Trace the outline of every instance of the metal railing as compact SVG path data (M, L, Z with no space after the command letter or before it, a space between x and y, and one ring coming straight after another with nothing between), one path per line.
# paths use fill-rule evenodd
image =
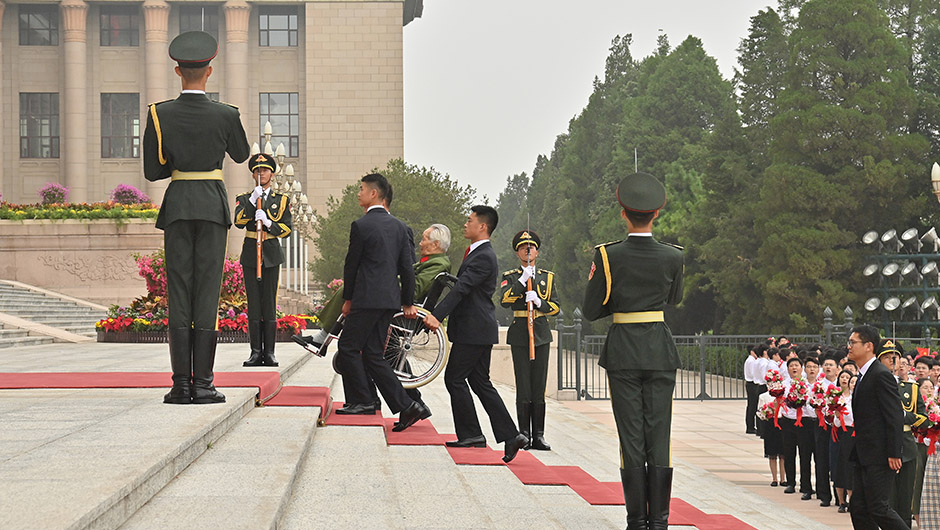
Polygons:
M743 369L747 347L765 340L770 334L759 335L674 335L681 363L677 372L674 399L690 400L721 399L746 399ZM575 390L579 399L610 399L606 372L596 364L606 339L606 335L581 335L582 315L579 309L574 310L572 324L566 324L566 316L560 311L556 324L557 333L558 390ZM822 335L787 335L792 342L806 344L822 343Z

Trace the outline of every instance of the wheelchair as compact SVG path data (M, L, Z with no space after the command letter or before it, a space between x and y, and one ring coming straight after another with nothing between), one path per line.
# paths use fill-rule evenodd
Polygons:
M418 316L414 319L406 318L403 312L395 313L390 323L383 357L390 365L404 388L408 389L420 387L428 383L440 374L446 366L449 354L448 342L443 327L433 332L424 325L424 318L432 312L436 304L456 283L456 277L449 273L443 272L436 276L424 300L418 304ZM319 349L303 345L310 353L324 357L329 344L338 339L342 333L345 317L341 314ZM338 352L332 356L332 367L336 373L342 374Z

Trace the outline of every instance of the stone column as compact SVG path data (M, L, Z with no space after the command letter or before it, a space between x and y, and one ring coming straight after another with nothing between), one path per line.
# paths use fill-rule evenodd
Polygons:
M88 135L86 41L86 20L88 5L84 0L61 0L61 8L64 31L64 97L61 102L60 110L63 114L64 132L61 150L64 155L65 183L70 189L69 201L74 202L84 202L88 200Z
M242 122L251 145L253 136L258 134L256 120L249 116L248 65L248 38L251 7L245 0L228 0L224 5L226 26L225 45L221 52L221 64L216 65L216 72L224 74L224 90L220 94L220 100L239 107ZM234 164L226 155L224 164L225 178L230 204L234 202L234 196L250 188L247 166ZM241 238L244 237L240 230L230 230L228 249L241 249Z
M146 0L143 5L145 32L145 73L146 83L143 95L145 104L162 101L171 98L170 90L167 85L167 71L171 66L168 56L168 22L170 7L168 3L163 0ZM165 179L160 181L152 182L146 181L141 171L140 179L152 201L156 204L161 204L163 196L169 181ZM146 124L146 114L141 119L142 124Z

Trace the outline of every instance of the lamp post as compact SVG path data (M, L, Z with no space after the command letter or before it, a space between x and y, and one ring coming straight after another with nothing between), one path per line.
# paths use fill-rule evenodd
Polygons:
M932 167L931 174L931 181L933 192L937 197L939 203L940 201L940 164L935 162Z
M280 279L288 290L294 290L305 295L309 294L307 264L308 258L308 249L307 240L312 236L314 228L312 206L308 204L308 198L303 192L301 183L295 176L293 164L284 164L286 154L284 144L280 142L275 150L272 145L273 130L270 122L266 122L263 129L265 143L264 152L273 156L277 162L277 169L272 180L271 186L274 191L288 196L292 218L293 229L282 244L285 250L286 257L284 267L284 274L280 274ZM252 155L262 151L256 142L251 149ZM295 262L299 264L299 269L291 266Z

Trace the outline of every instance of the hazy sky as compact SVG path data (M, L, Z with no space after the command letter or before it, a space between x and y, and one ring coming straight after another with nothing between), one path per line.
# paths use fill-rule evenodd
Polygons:
M405 161L421 166L432 166L464 185L471 185L494 205L509 176L526 171L530 176L538 154L550 155L556 136L566 132L569 121L586 106L595 76L602 76L611 41L615 35L633 34L632 55L638 60L650 54L661 29L674 47L691 34L701 39L706 52L715 58L724 77L730 78L736 65L736 48L749 29L750 18L766 6L776 6L776 0L665 0L657 2L639 2L627 0L424 0L424 14L404 28L404 85Z

